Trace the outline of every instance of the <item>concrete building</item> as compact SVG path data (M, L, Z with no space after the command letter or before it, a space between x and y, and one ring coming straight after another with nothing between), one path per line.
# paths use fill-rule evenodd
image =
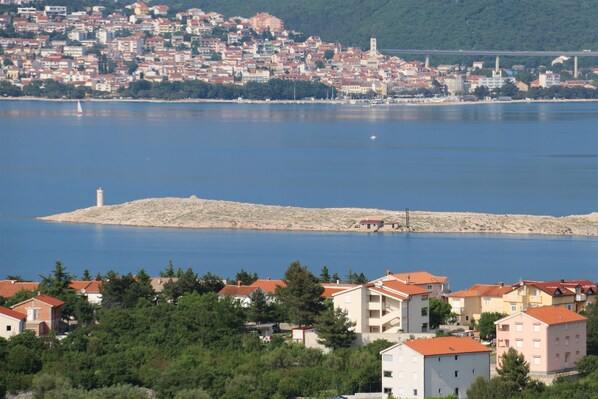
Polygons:
M528 309L506 317L495 322L497 339L496 352L497 366L499 366L500 358L511 346L523 354L530 367L530 373L547 374L570 370L574 368L576 362L586 355L586 330L587 318L559 306L545 306Z
M372 333L397 334L402 332L409 333L420 333L427 332L429 328L428 299L429 291L413 284L406 284L397 280L379 281L355 287L332 295L335 307L346 311L350 320L356 323L354 330L357 334Z
M560 74L551 72L552 71L547 71L544 73L539 74L539 86L543 88L548 88L560 84L561 78Z
M503 86L508 82L515 84L515 79L511 77L494 76L492 77L481 77L478 82L478 86L485 86L489 89L492 90L497 88L501 88Z
M466 392L473 381L481 376L488 380L490 376L490 349L470 338L444 337L420 339L401 342L382 351L382 381L383 393L392 395L397 398L414 399L455 395L460 398L466 398Z
M516 284L512 285L512 289L503 295L503 312L510 315L533 307L546 306L562 306L571 311L578 312L586 308L587 305L595 301L596 284L588 280L535 281L527 280L522 280Z
M450 293L450 280L445 276L437 276L425 271L421 271L397 273L393 274L391 270L387 270L386 275L373 281L385 281L396 280L406 284L410 284L415 285L430 292L429 295L435 298L443 297Z
M249 23L256 32L262 32L267 29L273 32L280 32L284 31L284 22L280 19L267 13L259 13L249 19Z
M479 321L481 314L485 312L503 312L504 304L502 296L512 290L512 286L501 284L476 284L465 290L455 292L448 295L450 304L453 312L456 316L459 324L464 325L468 325L473 321Z

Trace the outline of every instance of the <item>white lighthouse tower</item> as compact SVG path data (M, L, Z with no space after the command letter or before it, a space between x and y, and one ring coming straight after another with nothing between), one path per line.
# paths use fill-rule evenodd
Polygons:
M97 207L102 207L104 203L104 197L103 190L100 186L100 188L98 188L96 193L97 197Z

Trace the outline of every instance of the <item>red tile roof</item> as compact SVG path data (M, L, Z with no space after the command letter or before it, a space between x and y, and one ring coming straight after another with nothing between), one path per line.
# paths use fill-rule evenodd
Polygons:
M383 282L383 286L390 289L395 290L408 295L421 295L429 293L430 291L413 284L406 284L400 281L396 280L389 280Z
M0 307L0 314L19 320L22 320L26 318L26 315L8 308L1 306Z
M31 299L34 299L52 306L56 307L60 306L64 304L64 302L60 300L43 294L40 294Z
M286 283L282 280L259 279L258 279L249 286L253 287L257 287L260 288L263 292L268 293L274 293L276 289L277 286L285 287Z
M0 280L0 296L7 298L11 297L17 293L22 290L35 290L39 287L39 282L17 282L14 280Z
M74 280L70 282L69 288L74 289L77 291L80 291L85 290L86 293L99 293L100 289L101 281L94 280L88 281L84 281Z
M321 297L326 298L331 298L333 294L343 291L350 288L356 287L358 285L352 284L346 284L326 283L325 283L320 284L324 287L324 291L321 296Z
M219 295L223 295L244 296L248 296L255 291L258 287L254 287L245 285L225 285L218 293Z
M435 276L428 272L424 271L416 271L418 272L398 273L392 275L396 278L402 281L409 279L411 284L419 284L442 283L446 283L448 277L442 276Z
M525 314L531 317L549 325L550 325L587 320L587 318L565 308L560 306L546 306L542 307L530 308L523 312Z
M402 343L419 353L425 356L450 355L456 354L475 353L490 352L490 349L471 338L466 337L462 338L456 337L438 337L436 338L410 340Z
M468 289L459 291L449 294L449 297L480 297L485 296L502 297L504 293L510 292L513 288L510 286L486 284L475 284Z

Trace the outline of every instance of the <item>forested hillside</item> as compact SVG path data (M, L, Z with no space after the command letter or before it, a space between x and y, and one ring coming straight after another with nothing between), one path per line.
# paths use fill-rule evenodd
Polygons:
M159 0L177 10L196 7L209 11L217 11L229 16L251 16L258 12L265 11L284 19L287 27L313 35L320 35L325 41L337 41L347 46L357 45L367 49L370 36L378 37L378 48L488 49L531 49L535 50L564 49L578 50L585 49L598 50L598 7L595 0L545 0L541 2L526 0L341 0Z

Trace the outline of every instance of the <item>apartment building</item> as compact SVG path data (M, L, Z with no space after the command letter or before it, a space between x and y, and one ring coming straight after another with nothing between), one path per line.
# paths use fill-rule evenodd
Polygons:
M497 339L496 352L497 366L500 366L500 358L511 346L523 355L529 364L531 373L546 374L555 373L572 369L577 361L586 355L586 318L561 306L546 306L528 309L503 318L495 322Z
M523 280L518 283L513 285L511 290L503 295L503 312L510 315L533 307L548 306L562 306L571 311L578 312L586 308L587 305L595 301L596 284L588 280L535 281L527 280Z
M504 294L512 291L512 286L500 283L498 284L476 284L465 290L455 292L448 295L450 304L459 324L466 325L479 320L482 313L487 312L503 312L504 305L503 298Z
M387 270L386 275L373 281L378 281L380 280L385 281L396 280L406 284L414 285L426 290L429 291L429 296L435 298L444 297L450 293L450 280L445 276L436 276L426 271L421 271L398 273L393 274L391 270Z
M455 395L459 398L466 398L467 390L475 379L481 376L488 380L490 376L490 349L470 338L444 337L420 339L401 342L381 351L382 361L382 381L383 393L399 398L408 399L414 399Z
M406 284L397 280L377 281L345 290L332 295L334 307L345 310L348 314L349 319L356 323L354 330L357 333L380 333L395 334L403 332L408 333L420 333L427 332L429 328L428 299L429 291L413 284Z

